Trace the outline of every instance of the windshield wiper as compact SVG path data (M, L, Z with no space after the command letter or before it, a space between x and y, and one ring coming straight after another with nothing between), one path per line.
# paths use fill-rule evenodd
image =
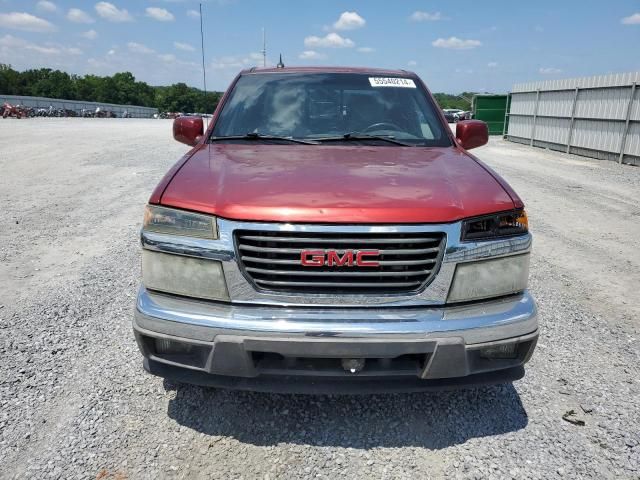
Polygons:
M397 140L392 136L367 134L355 132L351 132L340 136L330 137L321 137L313 139L319 142L332 141L351 141L374 140L384 141L390 143L403 146L408 146L412 147L414 145Z
M306 140L298 139L291 137L281 136L277 136L262 134L255 132L250 132L244 135L234 135L226 136L210 137L208 141L238 140L264 140L287 141L287 142L304 144L313 145L317 145L318 142Z

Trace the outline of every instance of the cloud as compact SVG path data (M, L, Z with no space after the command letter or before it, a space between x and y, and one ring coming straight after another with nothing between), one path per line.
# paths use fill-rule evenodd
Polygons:
M413 60L410 60L407 65L410 66L417 66L417 61Z
M46 20L30 14L22 12L12 12L10 13L0 13L0 27L31 32L49 32L57 30L53 24Z
M50 46L43 46L29 42L20 38L10 35L6 35L0 38L0 47L5 48L35 51L35 52L47 54L53 54L55 55L60 54L60 49Z
M133 18L126 9L119 9L111 3L102 1L95 4L95 9L99 16L103 18L108 21L117 23L133 21Z
M161 60L168 63L171 63L176 61L176 56L173 54L159 54L158 57Z
M236 69L245 67L248 63L248 59L244 59L240 57L236 56L225 56L223 57L214 59L212 63L211 62L211 67L215 69L227 69L231 68Z
M174 42L173 44L176 49L190 52L195 51L195 48L191 45L186 43L178 42Z
M323 37L313 36L309 36L304 39L304 46L311 48L351 48L355 46L355 44L351 39L342 37L339 34L332 32Z
M50 1L46 0L41 0L37 2L36 7L39 11L46 12L54 12L58 9L57 8L56 4Z
M164 22L173 21L175 18L173 14L167 10L163 8L153 7L148 7L145 11L147 16L155 20Z
M93 30L89 30L80 34L83 38L90 40L93 40L97 38L98 37L98 33L95 30L91 29Z
M557 74L558 74L562 72L562 70L557 68L551 67L542 67L539 69L539 73L544 75Z
M487 62L487 67L492 68L494 68L498 66L498 63L496 62L489 62L488 64Z
M262 65L263 57L261 53L254 52L243 56L238 55L215 58L211 64L210 63L211 68L219 70L225 70L230 69L237 70L258 64ZM268 62L269 65L272 62Z
M82 10L75 8L71 8L67 13L66 18L70 21L76 23L81 23L88 24L96 22L92 17Z
M127 46L129 50L130 51L134 53L147 54L151 54L156 52L152 49L143 44L138 43L134 42L128 42Z
M192 18L194 18L198 19L200 16L199 12L197 10L189 9L191 10L187 10L186 15Z
M338 20L333 24L333 28L337 30L352 30L364 27L366 23L365 19L361 17L358 13L354 12L344 11L340 16Z
M4 53L6 49L14 54L31 55L33 52L49 56L54 55L52 56L72 55L76 56L84 53L79 48L73 47L67 47L59 44L49 43L41 44L33 43L11 35L6 35L0 38L0 52Z
M303 60L313 60L324 59L327 57L325 54L317 52L313 50L305 50L297 57Z
M447 39L439 38L431 43L433 46L438 48L455 49L461 50L466 49L472 49L480 46L483 44L477 40L465 40L455 37L451 37Z
M409 18L410 20L415 22L434 21L438 21L444 19L440 12L431 13L422 11L415 11Z
M130 52L127 46L128 39L120 40L121 46L117 47L107 44L102 48L95 50L72 43L73 39L86 42L83 38L77 35L87 28L69 32L68 40L53 36L39 40L32 34L19 34L0 29L0 62L10 64L19 71L35 68L49 68L79 74L112 75L118 72L128 71L133 73L137 79L152 85L167 85L179 82L200 86L202 82L202 69L199 62L182 60L179 51L173 52L177 58L173 61L168 57L159 58L158 53L167 54L172 50L161 51L155 54L145 55ZM215 71L216 75L207 78L210 88L223 91L237 73L238 69ZM67 10L62 8L63 3L56 0L59 14L63 17ZM101 37L107 37L106 33L96 27ZM85 3L78 0L75 4L80 6ZM83 55L76 46L85 51ZM66 24L71 27L76 24ZM4 0L0 0L1 7ZM119 4L125 6L124 1ZM35 1L30 4L35 6Z
M82 67L74 70L83 71L98 75L111 75L117 72L128 71L133 73L137 79L153 85L166 85L178 82L185 82L190 85L200 85L202 77L201 66L194 62L186 62L169 53L146 55L140 55L130 52L127 48L123 49L114 48L103 55L89 58Z
M375 52L375 49L371 47L361 47L357 48L357 51L361 53L371 53Z
M625 17L621 19L621 23L627 25L640 25L640 13L635 13L627 17Z

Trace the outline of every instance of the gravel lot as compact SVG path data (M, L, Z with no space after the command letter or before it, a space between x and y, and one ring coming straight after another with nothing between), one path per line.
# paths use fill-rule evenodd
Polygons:
M443 393L352 397L266 395L177 386L145 374L129 327L139 274L138 232L144 204L157 181L187 148L171 140L170 121L103 119L12 119L0 121L0 477L5 478L322 478L635 478L640 478L640 339L639 335L640 293L640 169L533 149L496 140L474 152L507 178L527 203L535 239L531 287L539 303L541 339L525 378L513 385ZM569 410L584 426L562 420Z

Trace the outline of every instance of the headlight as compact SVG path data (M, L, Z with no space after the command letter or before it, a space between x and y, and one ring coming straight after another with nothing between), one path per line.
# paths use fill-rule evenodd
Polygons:
M528 232L528 219L525 210L516 210L509 212L504 212L475 218L464 221L462 227L462 241L480 240L520 235Z
M213 239L217 239L217 228L215 220L213 216L169 208L152 205L147 205L145 209L143 228L144 230L162 233Z
M229 297L221 263L216 261L162 253L147 250L143 250L142 257L142 274L144 286L149 289L191 297L215 300L229 300Z
M523 291L527 288L530 254L523 254L476 262L462 263L457 265L454 277L447 301L451 303L475 300L506 295Z

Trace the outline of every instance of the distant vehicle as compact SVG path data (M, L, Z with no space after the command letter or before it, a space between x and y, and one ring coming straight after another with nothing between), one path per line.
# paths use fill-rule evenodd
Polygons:
M448 122L451 123L457 122L461 120L470 119L469 112L459 109L442 109Z
M460 110L456 110L458 111L454 112L454 117L458 116L457 117L457 121L471 119L471 113L470 111Z
M2 118L14 117L19 119L23 117L28 116L27 111L23 106L19 105L12 105L6 102L2 107Z
M453 112L449 109L442 109L444 115L447 122L450 123L454 123L457 121Z

